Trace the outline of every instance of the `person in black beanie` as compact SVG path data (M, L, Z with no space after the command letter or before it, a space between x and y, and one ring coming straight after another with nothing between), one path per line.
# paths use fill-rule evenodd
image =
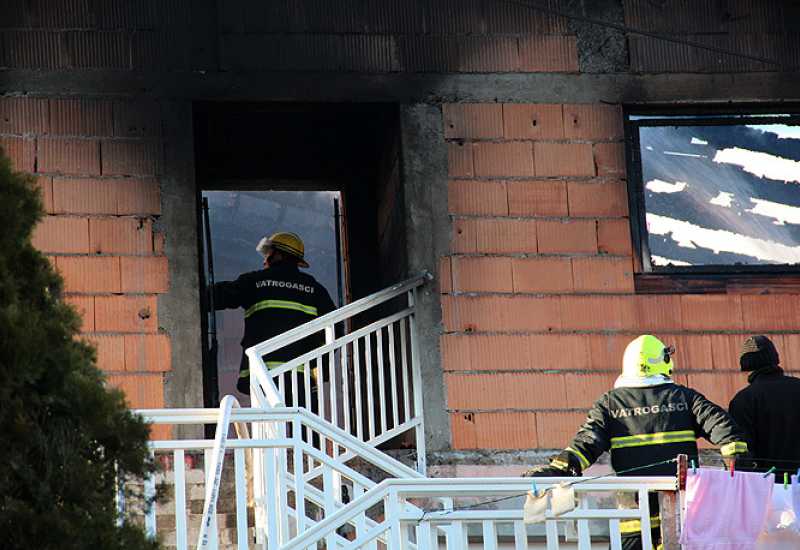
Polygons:
M764 335L750 336L743 343L740 358L741 371L748 372L748 386L738 392L730 402L729 413L746 435L751 459L747 459L752 470L765 472L772 467L776 468L776 482L783 482L783 472L794 474L800 466L800 379L785 375L781 367L779 353L771 340Z

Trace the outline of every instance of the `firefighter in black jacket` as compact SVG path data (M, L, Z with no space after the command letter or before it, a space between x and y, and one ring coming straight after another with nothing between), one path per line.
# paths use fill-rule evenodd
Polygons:
M237 387L240 392L249 394L249 365L244 350L250 347L332 311L335 307L328 292L314 277L298 270L310 266L304 259L304 243L295 233L279 232L263 239L256 248L263 256L264 269L242 274L235 281L218 283L214 285L215 309L226 309L245 308L244 336L241 342L243 350ZM265 357L268 368L275 368L284 363L324 344L324 333L318 333L279 349ZM288 372L284 379L284 394L287 404L305 406L304 384L298 383L298 402L294 401L291 395L291 379ZM317 384L312 380L312 392Z
M741 371L749 372L748 379L749 385L737 393L730 403L729 412L744 432L749 444L749 450L753 458L744 462L754 471L766 471L772 467L776 468L776 482L783 482L783 473L794 474L800 464L800 442L797 437L800 420L800 379L784 375L783 370L779 367L780 359L778 352L771 340L764 335L750 336L744 341L740 358Z
M719 446L723 457L733 457L748 452L745 439L727 413L695 390L674 383L670 377L675 364L670 355L675 351L652 335L643 335L632 341L624 351L622 375L615 381L615 388L602 395L593 406L570 446L550 460L549 465L534 468L524 475L531 476L579 476L606 451L610 451L612 468L621 475L643 476L656 475L676 475L676 465L671 463L654 465L628 473L624 471L676 458L680 454L687 454L691 460L698 461L697 437L704 437ZM635 520L621 522L624 550L641 549L640 523ZM651 522L653 541L660 540L660 526L657 498L655 494L650 497Z

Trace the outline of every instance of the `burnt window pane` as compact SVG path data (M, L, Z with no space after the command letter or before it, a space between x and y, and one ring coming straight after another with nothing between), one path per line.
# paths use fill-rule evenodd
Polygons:
M800 128L793 117L742 115L728 118L678 117L630 117L635 132L637 190L643 264L646 270L655 271L731 266L744 267L800 265Z

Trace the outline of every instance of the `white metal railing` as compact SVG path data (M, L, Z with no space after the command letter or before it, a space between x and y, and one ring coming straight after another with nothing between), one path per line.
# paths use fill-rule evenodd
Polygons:
M205 548L216 548L219 536L212 507L209 513L208 495L217 493L224 448L232 449L236 517L235 538L239 549L247 549L254 539L259 547L278 548L311 526L346 506L340 491L344 486L356 498L375 486L376 482L345 463L355 457L382 478L386 476L422 479L422 475L341 429L302 408L279 408L271 409L235 408L229 403L220 409L162 409L137 411L148 422L163 424L204 424L216 422L221 429L229 422L237 424L252 423L254 437L250 439L245 435L221 445L219 435L216 440L178 440L150 442L151 452L171 455L173 467L161 477L174 484L174 502L154 506L143 519L155 535L157 517L170 513L175 515L174 545L180 550L188 548L188 531L193 528L188 506L184 454L188 450L205 452L204 491L207 498L196 536ZM247 525L248 483L254 489L261 487L261 492L255 491L252 506L256 512L254 525ZM375 520L364 513L351 522L350 529L375 527ZM331 449L321 450L313 441L336 441L341 454L334 459ZM335 531L326 535L327 544L334 545L346 540ZM251 452L254 466L249 476L246 471L245 449ZM207 521L208 530L205 538L203 529ZM259 431L268 435L263 438L256 435Z
M424 473L426 468L420 368L416 329L416 296L418 289L430 277L429 273L420 275L382 290L254 346L246 350L249 361L252 406L262 408L299 405L297 396L301 393L307 397L306 405L311 411L358 438L375 446L410 430L414 431L417 455L417 470ZM277 350L323 330L326 337L325 344L270 370L264 358ZM344 324L358 316L377 315L379 311L381 318L347 334L335 331L337 324ZM397 311L388 314L382 310L405 295L406 301ZM276 392L266 384L267 378L273 382Z
M210 475L207 479L202 517L196 545L198 550L206 549L212 546L210 539L211 532L216 530L215 524L217 501L219 494L228 433L230 425L230 419L233 408L240 406L238 400L231 395L227 395L221 401L217 422L213 449L210 454L211 462L207 469ZM244 427L246 437L246 425L238 423ZM244 434L240 431L240 436Z
M501 543L513 544L515 550L523 550L544 539L548 549L558 548L559 526L568 521L576 521L578 550L588 550L598 537L598 528L589 529L589 522L603 522L602 539L611 541L611 549L620 549L619 521L637 518L643 527L644 549L649 549L649 491L675 492L675 477L612 477L588 480L574 485L581 504L578 509L557 519L549 519L544 526L532 527L522 524L522 496L532 487L530 478L427 478L341 429L301 408L278 408L274 409L232 408L228 410L230 422L266 426L275 437L228 440L226 447L234 453L235 541L239 549L246 550L255 542L258 548L290 550L315 548L322 541L327 549L432 549L463 550L469 538L471 548L497 549ZM198 450L206 453L204 478L206 495L217 471L213 455L216 443L211 440L151 441L152 452L172 454L174 467L164 477L174 483L174 502L167 505L175 515L174 545L180 550L189 548L187 530L194 528L188 512L184 451ZM150 422L171 424L203 424L220 421L224 413L216 409L167 409L138 411ZM248 484L263 486L262 496L255 498L251 506L264 512L248 525ZM390 477L379 483L341 459L345 453L370 467L380 478ZM620 492L638 496L638 504L632 509L620 508L613 497ZM249 477L245 468L245 450L261 458L262 468L254 468ZM317 443L323 439L336 442L345 452L337 457ZM213 520L209 525L207 548L216 548L219 535ZM539 478L536 485L541 489L572 478ZM152 508L145 519L155 533L156 517L166 511ZM346 503L341 497L341 488L346 486L353 499ZM343 536L344 529L352 532L349 538Z
M678 489L675 477L609 477L574 484L579 503L576 509L556 518L549 513L542 533L534 526L526 526L523 522L524 495L531 487L531 480L522 478L464 478L389 479L378 485L334 514L313 526L284 546L282 550L303 550L316 547L317 542L326 541L328 550L341 549L373 548L379 537L392 550L406 548L412 539L419 550L466 550L468 546L473 549L496 550L503 541L517 550L527 549L532 542L544 538L547 550L559 548L559 524L577 522L577 550L591 550L593 542L608 541L612 550L621 550L620 522L624 520L639 520L642 527L642 548L652 550L648 493L654 491L674 493ZM353 541L330 540L329 534L365 512L377 508L382 519L369 528L360 524ZM638 505L633 508L608 507L602 504L615 503L619 492L638 496ZM575 478L539 478L536 485L542 490L562 482L574 482ZM608 530L599 536L589 529L590 522L604 522ZM422 504L434 505L437 500L447 503L423 510ZM421 505L410 508L411 501ZM502 502L504 508L493 506Z
M168 456L173 464L160 478L175 485L173 503L156 505L143 517L147 532L155 536L157 517L168 508L175 516L174 546L186 550L196 522L198 546L215 550L222 534L216 523L217 500L226 448L233 454L235 535L224 541L246 550L252 545L269 550L315 550L321 542L327 550L365 548L369 550L407 550L480 548L495 550L502 544L523 550L545 538L548 550L559 549L559 526L570 520L577 523L578 550L589 550L598 529L589 529L589 522L604 522L604 535L613 550L621 549L619 523L627 518L641 521L644 549L651 550L647 491L667 491L674 500L675 478L594 478L574 485L581 501L578 509L557 519L549 518L543 526L525 526L522 520L522 499L531 486L527 479L483 478L456 479L426 478L419 356L416 346L415 307L417 290L427 277L419 276L349 305L277 337L248 349L252 408L240 408L226 396L220 409L173 409L137 411L150 423L203 425L217 422L216 439L151 441L151 453ZM326 332L326 344L270 371L263 356L321 330ZM195 483L204 486L203 515L198 519L190 514L187 472L184 463L187 451L205 452L205 470ZM378 443L414 429L418 452L417 471L376 449ZM398 310L346 335L335 335L336 324L405 296L408 301ZM289 388L296 397L298 387L310 388L312 371L322 383L310 407L285 407ZM618 492L637 495L639 503L632 509L605 505ZM556 478L539 478L536 484L542 489L564 480ZM227 441L228 423L236 425L239 439ZM145 480L145 494L154 494L157 479Z

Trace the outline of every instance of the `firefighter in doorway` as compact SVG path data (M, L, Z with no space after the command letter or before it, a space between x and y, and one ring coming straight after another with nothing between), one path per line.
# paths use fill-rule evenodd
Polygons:
M697 391L674 383L672 379L674 348L665 345L653 335L642 335L630 342L624 352L622 374L617 378L614 388L601 396L590 410L587 418L570 445L559 454L551 458L549 465L536 467L523 474L530 477L559 476L578 476L605 452L609 450L612 468L622 476L675 475L676 465L672 463L656 464L686 454L692 460L698 461L697 437L703 437L720 446L721 455L727 460L747 454L747 445L742 433L728 414ZM642 548L639 520L621 522L624 550L630 550ZM657 495L651 494L650 503L652 535L655 547L660 539L660 524Z
M297 234L286 232L278 232L262 239L255 248L263 257L264 269L242 274L234 281L216 283L214 287L215 309L233 309L241 307L245 310L244 336L241 342L243 350L237 387L240 392L249 394L249 365L244 350L334 310L335 306L327 290L312 276L298 269L310 267L304 258L304 243ZM276 368L284 363L324 344L324 334L320 332L279 349L264 358L268 368ZM284 394L287 405L305 406L305 387L301 379L297 385L298 391L297 402L292 395L291 374L287 373L283 380ZM316 380L312 380L312 392L316 387Z

